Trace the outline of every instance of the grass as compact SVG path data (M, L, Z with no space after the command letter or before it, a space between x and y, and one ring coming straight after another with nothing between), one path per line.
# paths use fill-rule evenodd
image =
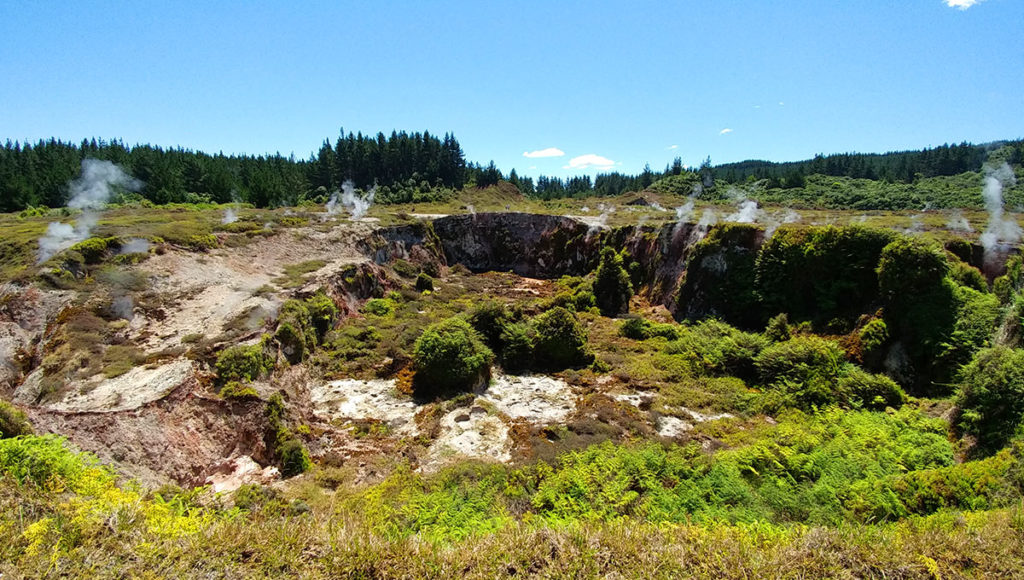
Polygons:
M298 287L305 283L306 275L322 268L328 263L323 260L310 260L298 263L289 265L284 267L283 275L273 280L273 282L282 288L289 289Z
M117 484L109 472L88 459L70 456L55 439L39 437L0 443L4 471L0 484L0 573L7 577L195 577L300 578L362 577L389 578L457 576L466 578L623 576L652 578L847 577L1016 577L1024 567L1024 515L1020 507L978 512L949 511L888 524L849 524L829 527L764 523L647 523L628 518L605 521L584 520L556 523L540 520L505 521L499 526L441 542L420 534L394 533L375 527L373 515L346 508L355 491L334 479L346 475L339 469L321 479L337 492L310 482L270 494L248 487L236 497L243 510L194 492L162 491L160 497ZM34 475L26 477L21 456L9 454L16 449L40 461ZM486 477L487 469L468 468L462 473Z

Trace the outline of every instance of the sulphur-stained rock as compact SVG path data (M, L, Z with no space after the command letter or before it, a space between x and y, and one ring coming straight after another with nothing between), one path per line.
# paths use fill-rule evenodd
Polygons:
M194 380L195 364L189 360L181 359L154 368L136 367L119 377L103 380L92 380L73 385L62 398L54 402L43 405L45 409L67 413L105 413L132 410L163 398L188 381Z
M491 403L497 410L513 419L524 419L532 423L546 425L561 422L576 408L575 397L570 386L560 379L541 375L531 376L498 375L493 378L486 391L478 400Z

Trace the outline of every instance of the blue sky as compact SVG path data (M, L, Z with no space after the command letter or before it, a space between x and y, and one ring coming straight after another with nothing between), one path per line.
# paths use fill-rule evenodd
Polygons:
M871 152L1024 137L1024 2L1017 0L796 1L590 2L174 2L34 2L6 0L0 5L0 138L20 140L55 137L77 141L90 136L230 153L283 153L305 158L341 128L367 133L397 129L455 133L470 159L531 175L592 173L604 166L633 174L647 162L658 171L678 155L690 166L710 156L714 164L745 159L793 160L830 152ZM552 148L565 154L557 157L526 157L522 154Z

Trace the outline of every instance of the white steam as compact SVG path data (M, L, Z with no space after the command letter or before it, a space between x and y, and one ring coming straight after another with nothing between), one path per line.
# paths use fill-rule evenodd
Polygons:
M756 201L752 200L744 200L739 203L737 211L727 216L724 221L742 223L754 223L758 219L759 209Z
M228 224L236 222L239 219L237 213L234 208L230 207L225 210L224 216L221 221L222 224Z
M131 191L139 191L143 183L131 177L116 165L108 161L92 159L84 159L81 165L81 175L68 184L70 197L67 207L83 211L74 225L55 222L49 224L46 234L39 240L38 263L42 263L58 252L89 237L91 231L98 221L99 217L98 213L109 200L115 188Z
M134 316L134 303L132 297L127 295L114 298L110 307L111 313L118 318L131 321Z
M140 238L132 238L123 244L119 250L119 254L149 253L150 244L147 240Z
M955 232L966 233L971 233L974 231L967 219L960 210L954 210L951 215L947 223L947 229Z
M341 191L336 191L332 193L331 197L326 205L326 210L329 215L334 215L340 212L341 208L348 209L352 220L357 220L363 217L372 205L376 194L376 184L363 196L357 195L354 183L350 180L346 180L342 185Z
M1020 241L1022 233L1020 225L1010 216L1004 215L1002 191L1004 187L1016 185L1016 181L1013 170L1004 162L999 168L986 168L984 181L983 196L986 209L989 214L989 220L985 231L980 237L980 241L984 249L986 262L994 257L995 250L1001 245L1014 245Z

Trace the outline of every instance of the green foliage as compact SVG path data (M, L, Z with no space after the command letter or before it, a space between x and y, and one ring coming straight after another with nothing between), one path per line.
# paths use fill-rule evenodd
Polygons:
M830 324L837 318L850 323L877 301L878 282L875 270L882 251L896 236L890 231L853 226L840 228L829 226L816 228L802 228L782 227L759 250L756 262L756 279L757 291L766 312L785 312L798 321L811 321L820 326Z
M421 292L426 291L434 291L433 278L425 272L421 272L417 277L415 285L416 290Z
M287 425L285 404L283 396L278 392L271 396L267 403L265 413L268 424L269 449L278 458L282 475L286 477L291 477L309 470L312 466L312 462L307 451L300 438L291 431Z
M254 381L274 369L274 358L266 353L265 345L262 343L249 346L238 345L226 348L219 355L215 366L217 373L217 380L219 384L226 384L231 381Z
M633 289L629 276L624 267L621 255L611 248L606 246L602 250L593 285L593 292L597 306L604 316L614 317L629 312L629 301L633 294Z
M487 300L476 305L470 312L468 316L468 321L483 338L488 347L495 351L501 351L505 343L502 337L508 325L516 318L505 303L493 300Z
M730 374L745 380L752 380L757 376L754 361L769 343L765 337L759 334L743 332L717 319L706 319L694 325L680 327L680 338L666 345L665 352L669 354L677 354L692 357L703 372L717 375Z
M464 319L453 317L428 327L417 340L413 349L413 355L415 371L414 388L418 395L429 397L446 393L470 390L489 378L492 353L483 343L478 333Z
M851 365L846 367L845 371L838 379L836 383L836 400L857 408L881 410L887 407L897 408L903 405L907 399L905 392L891 379L884 375L868 373L861 369Z
M338 308L334 301L322 291L318 292L306 299L305 304L310 315L311 322L319 342L323 340L329 330L330 331L339 318L340 313Z
M764 383L769 384L785 381L798 382L809 382L838 376L843 360L843 351L835 342L814 336L796 336L789 340L767 346L756 358L756 365Z
M509 323L504 326L500 338L502 346L501 353L501 363L504 369L509 372L516 372L528 369L535 355L535 344L536 340L535 331L532 325L520 322L521 323Z
M93 455L73 452L63 438L52 435L30 436L0 439L0 473L8 475L20 483L59 490L66 488L79 493L92 491L95 487L111 483L114 477L110 470L100 464Z
M274 337L288 361L294 364L301 362L317 345L317 336L313 324L312 317L304 301L293 299L284 302L279 311L278 324Z
M393 300L386 298L370 298L364 305L362 309L364 313L380 317L386 317L391 315L395 312L396 304Z
M7 401L0 400L0 438L7 438L33 434L33 430L25 413Z
M769 320L764 334L767 339L773 342L780 342L788 340L792 337L789 325L788 315L784 313L780 313Z
M719 317L744 328L760 327L766 318L759 303L755 284L757 248L764 230L752 225L727 223L713 227L705 238L693 247L687 262L685 277L679 289L677 300L682 317L693 320L711 316Z
M558 370L571 367L582 367L590 363L593 358L587 347L587 335L575 314L561 307L556 307L541 314L533 321L536 332L535 349L537 364L542 368L550 370Z
M236 381L230 381L221 387L219 393L221 397L227 400L237 400L241 401L250 400L256 400L260 398L258 392L250 386L246 386Z
M978 351L970 362L960 372L960 388L956 402L961 410L959 425L963 431L976 437L980 448L990 451L998 449L1017 433L1024 419L1024 351L999 346Z
M976 268L957 260L951 262L950 271L950 275L954 281L961 286L967 287L982 293L987 293L989 290L987 282L983 274Z
M184 245L194 251L206 251L217 248L220 244L218 238L212 234L198 234L190 236L185 242Z
M917 238L901 236L884 247L878 262L879 291L890 309L903 311L907 306L907 302L915 300L921 295L931 292L942 283L950 268L943 251L938 246Z
M97 264L103 261L111 247L119 247L120 245L118 238L108 238L92 237L77 243L69 248L69 251L79 253L87 264Z
M674 324L658 323L654 323L641 317L632 317L626 319L619 328L619 335L636 340L644 340L656 337L662 337L669 340L677 340L680 336L680 327Z

